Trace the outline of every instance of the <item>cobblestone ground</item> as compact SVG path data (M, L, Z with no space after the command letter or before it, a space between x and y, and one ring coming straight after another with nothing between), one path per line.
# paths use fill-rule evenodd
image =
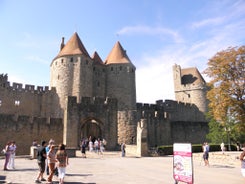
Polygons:
M105 152L104 155L99 155L95 153L87 153L87 158L81 158L80 152L77 152L77 158L69 158L69 165L67 168L67 174L65 178L65 183L68 184L141 184L174 184L173 175L173 156L155 157L147 157L137 158L131 155L127 155L125 158L120 157L120 152ZM245 179L241 177L240 169L240 161L235 157L239 156L240 152L226 152L224 155L218 151L214 153L210 153L210 167L204 166L202 158L202 154L193 154L194 182L196 184L245 184ZM0 183L30 184L34 183L38 173L38 169L36 160L31 160L27 158L16 158L15 162L16 168L15 170L7 171L2 170L4 162L4 159L0 159L0 165L2 165L0 172ZM58 184L58 179L55 175L54 182Z

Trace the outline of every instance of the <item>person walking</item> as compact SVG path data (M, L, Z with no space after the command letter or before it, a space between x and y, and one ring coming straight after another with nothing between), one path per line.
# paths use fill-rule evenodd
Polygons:
M47 154L48 165L49 169L49 173L50 173L48 177L48 183L52 183L52 179L55 172L55 165L56 161L55 154L56 156L55 149L55 145L51 145L50 148L49 152Z
M46 148L45 150L46 145L46 141L42 141L41 144L41 145L37 150L37 161L39 168L39 172L37 177L35 181L35 183L41 183L41 181L46 181L43 176L45 169L46 152Z
M222 153L223 155L225 151L225 145L223 141L220 146Z
M15 155L17 146L16 145L15 141L12 141L10 147L9 145L10 155L8 166L9 169L15 169Z
M203 157L205 165L205 166L209 166L209 159L208 161L209 157L209 146L207 142L206 141L203 145Z
M2 170L6 171L10 170L7 168L9 161L11 152L10 149L11 142L7 142L6 146L5 147L5 158L4 169Z
M125 157L126 151L126 147L125 143L122 143L121 145L121 149L122 157Z
M55 157L57 162L58 162L58 170L59 176L58 174L59 180L59 184L64 184L64 179L66 172L66 167L68 164L68 156L65 149L65 145L64 144L60 144L58 148L58 150Z
M50 138L49 143L45 148L46 149L46 153L48 153L50 149L51 146L54 145L55 142L52 138L51 140ZM49 175L49 168L48 161L46 158L45 165L46 174Z
M86 146L87 144L85 139L84 138L81 142L80 146L81 148L82 158L86 158Z

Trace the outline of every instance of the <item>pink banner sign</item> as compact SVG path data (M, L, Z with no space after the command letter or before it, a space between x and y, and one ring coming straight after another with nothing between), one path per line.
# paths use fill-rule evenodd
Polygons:
M181 181L189 184L193 184L193 171L192 152L192 145L188 143L174 143L173 148L173 175L174 179L176 182Z

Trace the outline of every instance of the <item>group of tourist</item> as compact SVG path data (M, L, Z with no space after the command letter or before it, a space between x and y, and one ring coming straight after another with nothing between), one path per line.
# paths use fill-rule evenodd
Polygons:
M63 144L59 144L57 153L55 150L55 143L53 139L50 139L48 146L46 141L42 141L40 146L38 147L37 152L37 160L39 168L39 172L37 177L35 181L35 183L40 183L43 181L47 181L44 178L45 166L48 176L48 183L52 183L53 177L55 173L56 167L57 166L59 182L59 184L63 184L66 171L66 167L68 164L68 156L66 152L65 145Z
M47 177L48 183L52 183L53 175L57 175L59 179L59 184L63 184L66 171L66 167L68 164L68 156L64 144L59 144L57 153L55 150L56 146L55 145L55 141L52 139L50 139L49 143L43 140L39 146L35 140L32 145L37 146L37 159L39 170L38 175L34 183L40 183L47 180L43 178L45 170L47 171L48 179ZM2 151L5 156L4 169L2 170L7 171L11 169L15 169L15 154L17 147L15 141L9 141L6 145ZM88 145L89 151L94 151L99 153L103 153L106 142L105 140L95 139L93 143L90 137L89 139L82 139L80 144L81 148L81 151L85 158L86 158L85 150ZM208 143L204 142L202 147L203 151L203 158L205 166L209 166L209 153L210 147ZM243 145L242 152L239 158L241 162L241 172L244 178L245 176L245 145ZM124 157L126 152L125 150L126 146L125 143L122 143L121 146L122 157ZM224 144L221 144L221 148L222 154L224 151ZM58 171L57 173L54 171Z
M85 138L82 139L80 143L80 146L83 159L84 158L86 158L86 149L88 146L88 150L91 152L94 152L100 154L102 154L102 156L105 149L105 147L107 143L105 139L102 139L102 140L99 138L93 138L92 140L91 135L90 137L85 139Z

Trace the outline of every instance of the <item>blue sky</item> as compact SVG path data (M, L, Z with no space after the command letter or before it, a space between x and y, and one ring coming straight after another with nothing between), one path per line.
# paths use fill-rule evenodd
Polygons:
M240 46L245 44L245 0L239 0L120 0L49 0L0 0L0 73L8 74L9 81L40 86L49 86L50 74L50 63L58 53L62 36L66 43L76 31L90 55L96 50L104 61L115 43L119 40L129 57L136 67L136 78L137 102L152 103L160 99L174 99L174 95L172 66L176 63L183 68L197 67L201 73L207 66L208 61L214 54L231 46Z

